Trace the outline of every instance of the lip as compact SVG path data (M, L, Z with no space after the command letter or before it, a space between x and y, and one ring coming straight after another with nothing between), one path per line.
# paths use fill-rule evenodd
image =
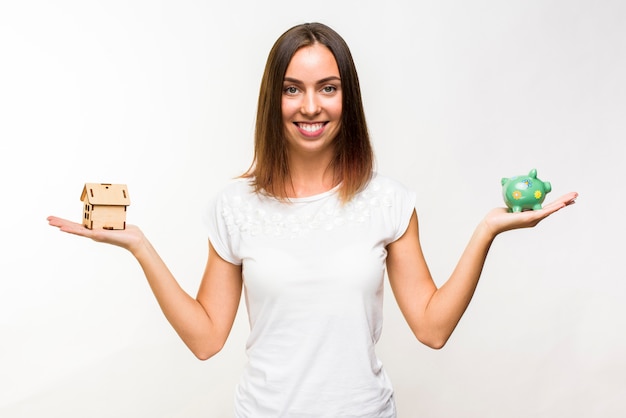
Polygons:
M318 137L323 133L328 122L294 122L294 124L298 130L303 136L310 137Z

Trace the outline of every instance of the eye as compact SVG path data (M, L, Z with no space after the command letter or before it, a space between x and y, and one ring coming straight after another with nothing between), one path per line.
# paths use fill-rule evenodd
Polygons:
M284 93L288 95L294 95L298 93L298 88L294 86L289 86L283 89Z
M322 91L323 93L327 93L328 94L333 93L338 89L334 86L330 85L322 87Z

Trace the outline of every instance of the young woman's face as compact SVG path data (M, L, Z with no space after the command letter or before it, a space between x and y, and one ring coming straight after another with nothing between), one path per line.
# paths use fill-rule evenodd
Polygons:
M289 152L306 153L314 153L327 152L332 155L332 144L339 131L342 111L342 98L341 81L337 64L333 55L328 48L319 43L299 49L293 56L287 68L283 84L282 103L282 115Z

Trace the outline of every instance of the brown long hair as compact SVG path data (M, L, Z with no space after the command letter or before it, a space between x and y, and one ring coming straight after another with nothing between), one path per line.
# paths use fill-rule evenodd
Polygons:
M333 54L338 66L342 90L342 109L340 130L335 139L335 155L331 165L334 170L336 183L341 182L339 193L342 201L347 202L369 182L372 172L374 159L362 103L360 88L357 72L348 46L341 36L332 29L320 23L305 23L291 28L281 35L272 47L268 57L260 88L256 121L254 158L251 167L242 177L252 178L256 192L264 191L280 199L287 199L286 185L290 178L281 106L283 82L287 68L293 56L300 48L318 43L327 47Z

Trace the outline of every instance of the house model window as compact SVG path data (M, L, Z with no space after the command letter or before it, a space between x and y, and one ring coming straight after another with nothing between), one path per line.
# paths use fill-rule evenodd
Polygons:
M92 183L85 183L80 199L83 203L83 224L86 228L93 229L125 229L126 223L126 214L127 208L130 204L129 196L126 185L122 184Z

